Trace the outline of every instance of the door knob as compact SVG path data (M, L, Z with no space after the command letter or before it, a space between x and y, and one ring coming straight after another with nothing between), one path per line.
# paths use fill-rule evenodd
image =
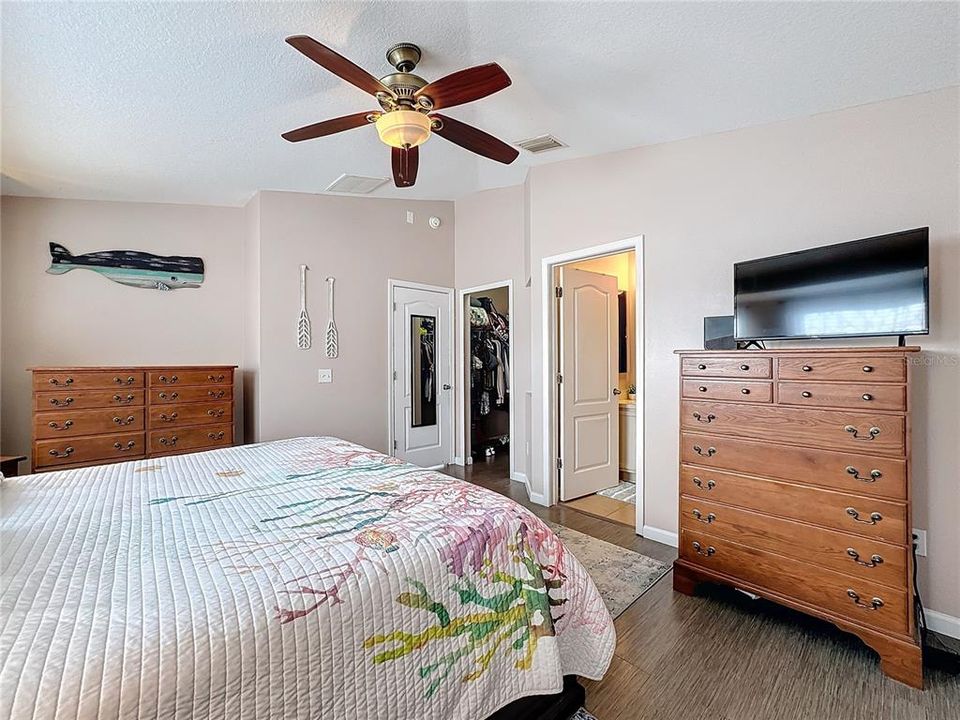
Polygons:
M451 389L451 385L447 384L443 384L442 387L443 390L449 390Z
M612 392L613 392L614 395L619 395L621 394L621 390L618 388L614 388Z

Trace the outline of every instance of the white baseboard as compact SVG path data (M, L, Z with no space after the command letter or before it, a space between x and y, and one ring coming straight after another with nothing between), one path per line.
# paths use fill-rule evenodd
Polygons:
M674 547L679 547L678 533L668 531L647 525L643 525L641 535L645 538Z
M531 502L535 504L540 505L545 507L549 507L549 503L545 493L536 493L531 491L528 484L527 488L528 496Z
M524 483L527 487L529 494L529 485L527 477L525 473L517 472L513 472L510 478L511 480L520 482Z
M960 618L936 611L930 610L925 610L925 615L927 622L928 629L949 637L960 639Z
M463 457L459 456L455 456L453 459L451 464L460 466L464 466L464 462Z

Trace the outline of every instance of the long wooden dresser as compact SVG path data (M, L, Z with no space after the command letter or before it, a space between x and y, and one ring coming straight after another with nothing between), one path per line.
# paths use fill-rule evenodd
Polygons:
M674 589L691 595L702 580L728 584L827 620L856 635L880 655L882 672L913 687L923 687L921 650L915 624L912 581L910 463L910 355L917 347L740 351L680 351L680 518L679 557L674 566Z
M31 367L33 378L33 423L32 468L36 472L102 464L230 446L235 436L233 396L234 366L126 367Z

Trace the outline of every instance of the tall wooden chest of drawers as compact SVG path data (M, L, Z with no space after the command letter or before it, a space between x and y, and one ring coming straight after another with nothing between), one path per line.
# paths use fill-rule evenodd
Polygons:
M910 465L910 357L919 347L738 351L680 351L680 398L679 557L674 566L674 589L691 595L699 581L727 583L827 620L856 635L880 655L882 672L910 685L922 688L922 657L915 623L912 581Z
M33 379L33 426L32 465L34 473L210 449L232 445L235 437L233 394L234 366L168 366L164 367L55 367L31 368Z

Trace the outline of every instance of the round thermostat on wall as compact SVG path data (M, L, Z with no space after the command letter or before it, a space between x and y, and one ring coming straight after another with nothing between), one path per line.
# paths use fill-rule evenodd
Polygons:
M429 227L433 229L438 229L441 225L441 219L436 216L431 216L428 221Z

